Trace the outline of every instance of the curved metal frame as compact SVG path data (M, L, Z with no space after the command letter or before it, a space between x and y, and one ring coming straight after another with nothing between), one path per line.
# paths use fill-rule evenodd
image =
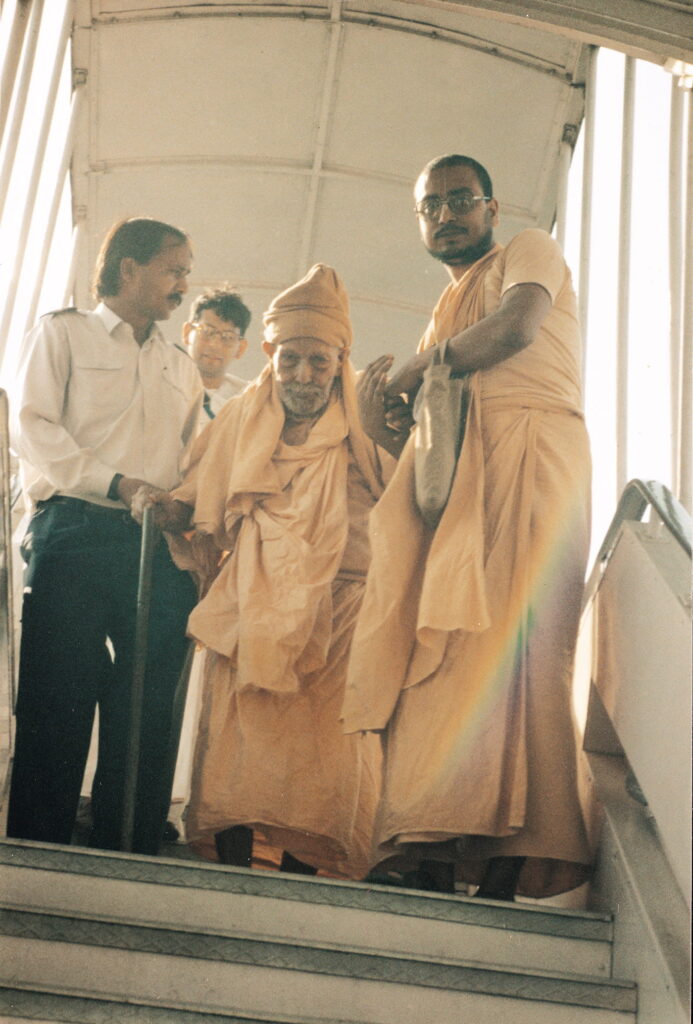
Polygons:
M691 518L687 511L666 486L656 481L645 481L633 478L627 485L622 492L617 508L595 560L594 567L585 588L583 606L587 605L594 593L605 566L615 547L621 525L627 521L640 521L648 507L652 507L669 531L690 558L692 553L692 531Z

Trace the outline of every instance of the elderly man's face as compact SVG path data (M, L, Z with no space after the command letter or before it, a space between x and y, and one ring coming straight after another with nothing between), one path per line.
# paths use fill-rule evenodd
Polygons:
M272 360L273 370L281 401L287 411L293 418L312 418L327 405L336 377L341 373L341 351L320 340L309 337L292 339L275 346L265 341L263 347Z

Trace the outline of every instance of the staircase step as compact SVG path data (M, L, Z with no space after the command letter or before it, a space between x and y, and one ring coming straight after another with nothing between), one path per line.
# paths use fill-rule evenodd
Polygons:
M340 1021L330 1020L317 1021L304 1018L241 1016L230 1013L210 1013L176 1009L169 1005L154 1005L142 1002L124 1002L46 991L36 987L0 987L0 1022L11 1021L16 1024L26 1021L43 1024L344 1024Z
M476 1024L497 1024L499 1017L498 997L503 997L502 1014L506 1024L621 1024L634 1021L636 994L633 984L571 974L493 968L447 960L376 953L306 942L239 938L172 928L165 929L64 915L5 910L0 915L4 952L0 980L6 986L34 985L75 995L84 994L86 970L90 994L99 998L169 1004L172 1008L217 1013L224 1010L252 1018L252 1013L274 1016L314 1020L335 1019L362 1024L418 1024L423 1020L473 1019Z
M312 941L327 946L403 956L418 956L603 977L610 975L612 922L608 915L521 904L507 904L347 882L223 867L210 863L146 857L8 840L0 844L0 867L4 905L19 910L98 917L120 923L186 930L236 938Z
M26 1021L43 1024L316 1024L312 1021L275 1017L240 1016L224 1013L209 1013L176 1009L169 1005L154 1005L141 1002L124 1002L45 991L36 987L19 987L15 988L0 986L0 1022L11 1021L16 1024ZM337 1021L325 1021L320 1024L342 1024Z

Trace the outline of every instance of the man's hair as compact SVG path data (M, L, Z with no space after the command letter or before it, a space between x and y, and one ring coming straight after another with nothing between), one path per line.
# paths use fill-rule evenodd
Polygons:
M91 292L99 299L118 294L120 286L120 266L122 259L130 257L141 265L147 264L166 247L167 239L174 246L189 243L189 238L185 232L169 224L150 218L132 218L119 221L111 227L103 241L96 261Z
M473 170L478 179L485 196L493 198L493 187L490 175L481 163L470 157L457 154L448 154L432 159L421 171L419 178L432 171L447 167L460 166L466 166Z
M251 320L251 312L245 304L238 292L225 288L208 289L193 300L190 310L189 322L193 323L198 320L203 311L210 310L223 320L234 324L244 336Z

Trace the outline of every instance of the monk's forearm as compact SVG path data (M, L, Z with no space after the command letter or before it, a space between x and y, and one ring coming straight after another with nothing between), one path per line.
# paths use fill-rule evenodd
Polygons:
M525 284L508 289L498 310L448 340L448 360L454 372L470 372L486 369L510 357L528 346L533 340L551 306L551 299L548 293L541 285Z
M460 374L486 369L507 358L524 347L503 332L494 330L494 325L488 323L490 317L476 325L447 339L447 348L446 361L454 373ZM421 383L425 371L434 359L438 346L427 349L411 358L392 378L387 386L386 395L392 396L416 390Z
M538 285L520 285L509 290L498 310L448 339L446 360L455 373L467 373L487 369L517 353L531 343L551 305L550 297L543 287ZM386 389L386 396L403 393L419 386L425 370L434 358L435 348L431 347L416 355L397 373L393 376Z
M483 321L448 339L447 361L455 374L487 369L506 359L520 351L530 343L531 339L519 332L507 328L500 317L498 321L493 317L488 317Z

